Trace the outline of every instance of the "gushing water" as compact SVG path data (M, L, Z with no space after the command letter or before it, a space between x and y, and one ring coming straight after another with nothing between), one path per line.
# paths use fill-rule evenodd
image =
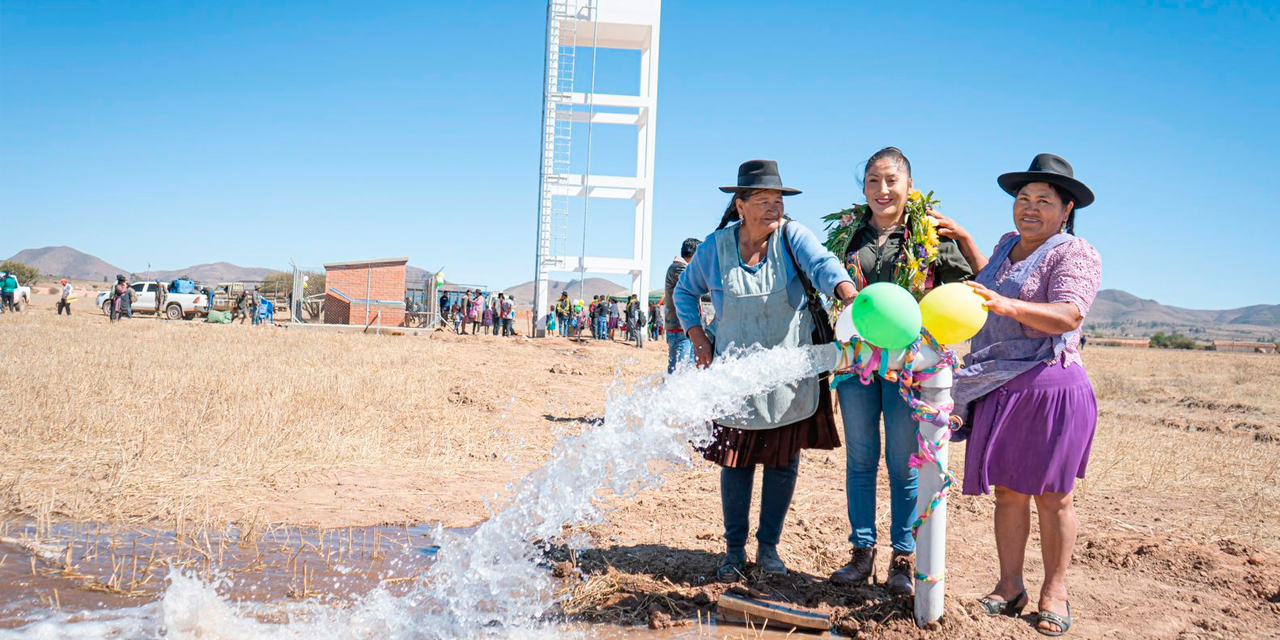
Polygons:
M508 507L484 523L469 538L446 540L431 577L431 599L438 604L432 611L434 629L465 631L499 625L532 625L551 602L552 578L538 565L543 550L537 542L557 539L567 527L599 523L603 518L602 497L610 494L624 498L660 484L664 471L691 463L690 441L701 446L711 441L711 420L741 413L748 398L831 367L829 350L811 349L756 349L719 360L705 371L686 367L668 376L652 378L627 391L611 390L603 421L579 435L561 438L545 465L520 481Z
M648 378L627 389L617 383L610 390L603 419L578 434L560 438L546 464L516 483L505 507L470 533L438 532L441 550L423 586L398 597L378 588L345 607L310 602L277 607L270 618L285 618L284 623L258 621L268 603L237 603L219 595L220 584L205 582L173 570L161 601L134 609L69 617L63 613L16 631L24 637L133 637L143 630L169 638L418 638L444 640L490 635L528 638L543 634L563 637L562 632L541 622L554 601L555 582L542 563L548 545L554 541L573 543L564 536L572 528L600 523L606 516L605 500L628 497L660 485L665 472L692 464L692 444L703 445L711 441L711 421L743 412L748 398L835 366L836 350L827 346L786 349L750 349L719 358L709 369L682 368L671 374Z

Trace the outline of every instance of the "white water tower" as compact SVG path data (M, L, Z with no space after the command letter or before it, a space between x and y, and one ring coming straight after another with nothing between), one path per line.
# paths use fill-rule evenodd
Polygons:
M659 25L661 0L548 0L542 143L534 304L535 336L544 336L549 303L548 282L551 272L567 272L582 280L589 273L631 276L631 291L644 300L649 292L652 231L652 206L658 70ZM630 257L592 257L584 255L590 204L593 199L630 199L634 204L634 235ZM634 176L598 175L591 173L592 158L591 133L597 125L634 127L637 142ZM594 60L598 49L621 49L639 51L639 86L637 95L622 95L594 92L598 79ZM569 238L568 224L572 198L582 198L584 226L582 238ZM586 153L585 170L572 174L569 161L573 153ZM574 123L586 123L587 139L574 146Z

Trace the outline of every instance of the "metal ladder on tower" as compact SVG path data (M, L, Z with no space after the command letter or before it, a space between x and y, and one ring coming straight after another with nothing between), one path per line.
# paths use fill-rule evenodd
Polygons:
M543 171L546 178L542 195L542 206L546 214L542 219L542 253L547 267L564 267L563 256L567 255L569 203L569 196L554 194L555 187L566 183L570 170L573 130L573 114L572 97L576 64L577 20L576 10L580 0L551 0L549 6L550 20L548 46L547 101L544 108L550 116L544 131Z

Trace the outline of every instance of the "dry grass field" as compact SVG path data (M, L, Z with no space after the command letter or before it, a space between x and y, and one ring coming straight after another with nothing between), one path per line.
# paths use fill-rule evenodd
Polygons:
M485 500L543 460L557 434L580 429L602 413L606 387L615 379L632 380L664 368L665 342L639 350L624 345L446 335L394 336L136 319L113 325L82 300L74 317L55 317L47 293L25 314L0 316L0 398L0 508L12 515L80 521L144 522L179 528L226 523L289 523L339 526L436 520L463 527L486 517ZM1192 638L1280 637L1280 356L1089 348L1085 356L1102 411L1088 477L1077 490L1081 534L1071 575L1077 638ZM647 621L658 607L678 618L717 595L704 581L721 547L717 473L701 462L635 501L617 504L610 522L589 530L597 549L574 559L590 578L569 603L584 618ZM833 613L843 630L858 637L933 637L910 626L901 602L889 602L876 587L852 593L834 591L820 579L844 562L847 552L842 450L805 455L794 505L780 549L795 575L784 584L754 584L760 589ZM953 495L950 505L948 637L1037 637L1026 620L980 619L965 605L995 584L996 562L991 531L991 498ZM1034 539L1027 564L1033 600L1040 566ZM963 469L963 446L954 446L951 468Z
M5 510L70 518L196 524L261 521L337 526L375 524L439 517L452 526L472 525L483 515L482 500L538 462L554 440L556 425L543 416L588 415L599 410L602 384L614 376L633 377L649 372L654 364L629 357L638 351L621 345L576 347L566 342L530 344L528 340L448 335L432 339L242 325L219 326L140 317L115 324L87 304L70 318L53 316L39 299L30 313L0 316L0 327L12 347L0 353L4 375L0 387L10 409L0 415L0 494ZM665 359L665 347L653 346L652 357Z

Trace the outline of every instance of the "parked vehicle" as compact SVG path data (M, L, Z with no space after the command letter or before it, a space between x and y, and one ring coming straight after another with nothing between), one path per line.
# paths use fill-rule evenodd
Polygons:
M213 290L213 309L221 311L230 311L241 294L254 288L255 284L251 282L229 282L225 283L218 283ZM264 287L260 285L259 296L261 300L272 302L273 309L288 309L288 295L286 291L279 289L275 286Z
M20 312L25 310L30 303L30 298L31 292L29 286L23 286L19 281L19 285L14 292L14 302L15 310Z
M168 319L175 320L203 315L206 311L206 297L200 293L179 293L170 291L166 293L165 306L161 311ZM157 283L153 281L133 283L129 288L136 294L132 306L134 313L155 313ZM110 315L111 290L97 294L96 304L106 315ZM168 283L161 284L168 289Z

